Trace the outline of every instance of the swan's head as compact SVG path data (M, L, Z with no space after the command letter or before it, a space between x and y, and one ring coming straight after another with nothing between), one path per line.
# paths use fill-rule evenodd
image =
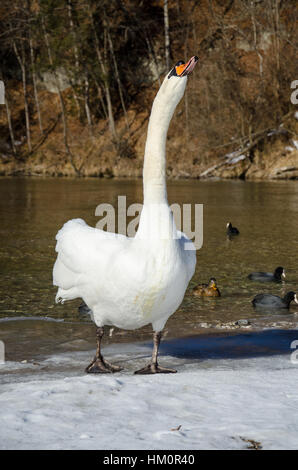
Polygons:
M184 93L187 81L187 77L193 70L196 64L199 60L197 56L193 56L186 64L181 60L176 63L176 64L166 76L159 91L159 96L170 100L176 104L180 101Z
M186 64L185 62L181 60L177 62L175 66L172 69L167 76L168 81L169 80L173 77L177 77L182 78L180 77L185 77L190 74L193 70L195 66L198 61L199 60L197 56L193 56Z

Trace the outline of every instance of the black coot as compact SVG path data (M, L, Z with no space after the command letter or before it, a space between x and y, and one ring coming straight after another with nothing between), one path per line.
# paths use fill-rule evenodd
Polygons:
M291 291L282 298L276 295L268 294L260 294L256 295L252 302L254 307L258 307L272 309L289 309L290 303L294 300L298 304L298 299L296 293Z
M228 222L226 228L226 232L228 236L232 236L239 235L240 232L239 231L237 228L232 226L231 222Z
M282 278L285 278L285 271L283 267L280 266L275 269L274 273L264 272L254 272L248 275L248 279L255 281L264 282L281 282Z

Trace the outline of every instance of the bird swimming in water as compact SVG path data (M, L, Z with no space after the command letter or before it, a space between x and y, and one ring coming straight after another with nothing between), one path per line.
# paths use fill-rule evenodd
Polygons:
M264 272L254 272L248 275L248 279L255 281L262 282L280 282L286 277L285 273L285 269L280 266L275 269L274 273Z
M197 296L204 297L220 297L221 295L216 283L216 279L212 277L209 281L208 284L198 284L193 290L193 294Z
M267 293L263 294L257 294L252 301L254 308L280 309L289 309L291 301L298 303L297 293L290 291L282 298L276 295L268 294Z
M233 227L231 222L229 222L228 224L227 222L226 228L226 232L228 236L235 236L240 234L239 230L237 229L239 228Z

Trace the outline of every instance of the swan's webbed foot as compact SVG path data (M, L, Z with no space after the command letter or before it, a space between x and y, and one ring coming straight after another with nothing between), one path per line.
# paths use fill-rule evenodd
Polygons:
M88 373L113 373L122 370L121 366L117 366L113 365L104 359L98 358L96 358L86 367L85 372Z
M121 370L123 369L119 366L114 365L110 363L106 360L104 359L101 353L101 340L103 336L104 332L104 328L102 327L98 327L96 331L97 341L97 347L96 354L93 361L86 367L85 372L88 373L96 373L94 374L101 373L99 374L106 373L113 373Z
M149 364L143 368L134 372L136 374L143 374L143 375L147 374L166 373L175 373L178 371L177 370L169 368L162 367L157 364L149 363L151 364Z
M151 362L146 366L143 368L139 370L135 371L135 374L146 374L167 373L174 373L178 372L175 369L167 368L159 366L157 361L158 351L162 335L162 334L161 330L160 332L154 332L153 341L154 341L154 345L153 349Z

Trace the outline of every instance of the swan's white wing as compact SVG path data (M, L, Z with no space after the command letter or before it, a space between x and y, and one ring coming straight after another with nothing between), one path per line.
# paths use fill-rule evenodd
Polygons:
M102 230L88 226L83 219L74 219L67 222L59 231L56 236L57 243L56 250L66 265L68 267L76 272L83 272L90 269L90 266L97 265L102 259L112 255L114 251L125 246L129 243L129 239L123 235L106 232Z
M188 276L188 283L194 274L196 265L196 249L194 244L193 243L184 233L177 230L179 241L180 248L183 253L183 258L186 265Z
M56 249L58 253L57 259L53 269L53 284L59 287L56 299L69 300L77 297L81 297L82 293L80 288L86 281L96 277L99 281L112 257L117 255L117 253L130 244L130 239L122 235L106 232L89 226L81 219L74 219L67 222L57 234L56 239L57 240Z

